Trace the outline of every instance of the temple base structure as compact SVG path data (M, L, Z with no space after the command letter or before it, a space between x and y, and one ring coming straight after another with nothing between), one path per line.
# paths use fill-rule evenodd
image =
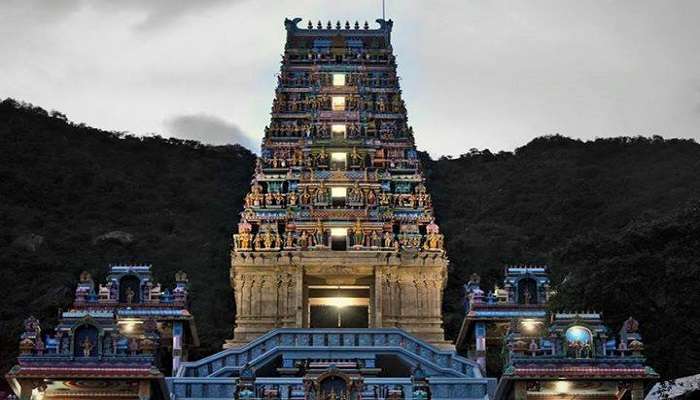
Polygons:
M496 383L495 378L485 378L477 364L452 352L439 349L397 328L319 329L278 328L240 347L228 349L199 361L183 363L175 377L166 378L173 400L227 398L324 399L328 398L347 399L479 399L492 398Z
M232 252L231 282L234 289L237 310L234 338L225 344L224 348L239 347L276 328L399 328L416 337L442 349L454 350L454 345L444 340L441 312L442 294L447 274L447 261L442 252L367 251L345 252L323 251L261 252ZM338 319L332 315L337 312Z

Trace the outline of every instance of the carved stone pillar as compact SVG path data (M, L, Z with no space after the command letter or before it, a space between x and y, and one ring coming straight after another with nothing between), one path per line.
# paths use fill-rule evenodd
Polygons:
M385 313L384 309L383 309L385 305L384 301L384 297L386 290L383 286L384 282L384 273L382 267L375 267L374 291L375 293L373 301L373 307L374 311L373 320L374 321L373 326L379 328L383 326L382 321Z

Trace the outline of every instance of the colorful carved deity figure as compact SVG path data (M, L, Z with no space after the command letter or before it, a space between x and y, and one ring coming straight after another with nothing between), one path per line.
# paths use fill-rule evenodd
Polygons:
M368 189L367 192L366 197L367 205L370 206L374 206L376 203L376 196L373 189Z
M392 109L391 111L395 113L400 113L401 111L402 106L402 102L399 97L399 95L394 95L392 101Z
M442 250L442 236L439 232L439 227L433 220L426 228L427 236L426 234L426 239L424 243L424 249L429 250Z
M353 147L352 153L350 155L350 160L351 166L357 168L362 167L363 162L363 158L362 157L358 152L356 147Z
M290 249L295 247L295 238L293 232L288 230L285 234L285 248Z
M303 165L303 160L304 158L302 150L298 148L297 148L293 150L292 162L292 166L299 166Z
M264 194L264 205L266 206L270 206L274 205L274 198L273 194L268 192L269 193Z
M328 168L329 164L329 160L328 155L325 150L325 148L322 148L318 155L316 159L316 166L319 167L324 168Z
M293 191L288 194L288 198L287 205L290 206L295 206L297 205L298 197L297 193L294 191Z
M389 248L393 247L393 233L388 231L387 230L384 234L384 246L385 248Z
M251 191L246 195L245 202L245 207L258 207L262 205L263 201L262 186L255 182L251 185Z
M379 95L376 102L376 111L380 113L382 113L386 112L386 101L384 96L383 95Z
M325 230L323 222L319 219L316 224L314 232L314 244L317 246L325 246Z
M282 244L281 236L276 231L274 241L274 247L278 249L280 249Z
M357 219L352 229L352 245L356 247L360 247L363 246L364 242L364 234L362 229L362 225L359 219Z
M256 250L258 250L262 249L263 245L263 234L259 232L259 233L255 235L254 244Z
M354 184L348 191L347 201L348 205L354 205L354 206L363 204L363 192L359 185L359 184L356 180Z
M237 248L244 249L251 249L251 233L252 225L244 219L238 224L238 229L239 233L238 235L234 235L234 239L236 239L235 244Z
M328 205L330 202L330 190L325 184L322 180L319 187L316 191L315 196L315 204L318 205Z
M298 245L303 249L305 249L309 247L309 237L306 231L305 230L301 232L301 233L298 240Z
M311 201L311 195L309 192L308 188L304 187L304 188L301 195L301 204L304 205L309 205Z
M134 298L136 294L134 290L130 287L127 287L126 290L126 302L127 304L131 304L134 300Z
M373 230L371 234L371 246L375 248L381 247L381 239L379 235L376 230Z
M389 206L391 203L391 199L390 195L387 192L383 191L379 194L379 204L382 206Z
M85 357L89 357L91 354L92 350L95 346L95 344L90 341L89 337L85 337L84 340L81 345L84 358Z
M268 249L272 248L273 241L273 237L272 233L269 229L265 232L263 241L265 250L266 249Z

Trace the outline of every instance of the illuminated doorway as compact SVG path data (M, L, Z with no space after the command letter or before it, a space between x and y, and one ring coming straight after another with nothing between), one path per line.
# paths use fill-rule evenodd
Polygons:
M369 327L369 287L365 286L309 286L309 292L308 303L309 327L314 328L365 328Z

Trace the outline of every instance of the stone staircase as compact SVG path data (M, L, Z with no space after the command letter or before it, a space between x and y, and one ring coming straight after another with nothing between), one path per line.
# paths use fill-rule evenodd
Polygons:
M241 347L228 349L198 361L183 363L174 377L166 379L172 398L177 400L192 399L232 399L236 393L236 387L240 379L254 379L256 389L274 388L282 393L279 398L304 398L302 377L292 376L261 376L255 372L281 357L283 368L292 368L298 360L336 360L340 363L344 360L361 360L365 368L374 368L377 356L394 356L413 369L412 374L422 376L430 386L433 399L444 398L485 399L495 386L495 379L484 378L477 364L452 352L441 350L398 329L308 329L282 328L273 330ZM392 371L383 371L380 377L365 377L364 382L367 393L362 399L382 398L373 394L385 392L387 387L402 388L405 399L412 398L412 379L405 377L389 377Z

